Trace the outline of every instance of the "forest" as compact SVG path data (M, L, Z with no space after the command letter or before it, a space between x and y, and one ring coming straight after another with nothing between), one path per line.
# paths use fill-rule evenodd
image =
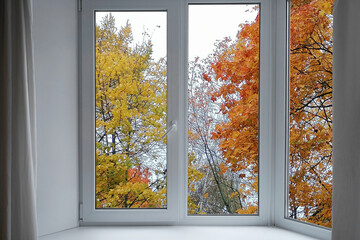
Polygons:
M205 58L189 59L188 76L188 132L188 197L188 215L213 215L258 214L258 206L259 152L259 105L260 71L259 67L260 35L260 10L257 4L253 9L259 13L254 20L240 25L235 40L227 37L214 43L215 49ZM114 15L108 14L96 26L96 69L95 73L96 91L96 208L167 208L166 126L167 118L167 56L154 60L151 34L145 32L142 43L134 43L131 21L120 27L116 26ZM332 188L332 48L333 44L332 27L333 0L292 0L290 5L289 54L288 177L288 217L331 228Z

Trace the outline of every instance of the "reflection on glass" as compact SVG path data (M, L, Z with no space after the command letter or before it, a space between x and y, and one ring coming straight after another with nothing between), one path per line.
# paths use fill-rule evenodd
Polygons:
M188 215L203 215L258 214L258 188L259 116L259 5L251 4L195 5L189 5L189 55L188 92Z
M96 198L96 208L166 208L166 140L164 136L166 129L167 95L166 60L166 12L96 12L96 48L96 69L95 73L96 93Z
M290 77L289 91L290 95L289 114L289 152L288 175L289 179L288 194L289 199L288 206L288 217L326 227L331 227L332 189L332 78L333 18L332 14L333 0L312 0L306 1L292 0L290 8Z

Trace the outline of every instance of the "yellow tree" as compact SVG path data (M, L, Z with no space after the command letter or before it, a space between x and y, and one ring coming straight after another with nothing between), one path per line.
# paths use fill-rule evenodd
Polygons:
M166 139L161 138L165 134L166 122L166 63L164 58L156 62L152 59L152 45L150 39L136 45L133 41L130 22L119 29L116 28L115 19L110 13L96 27L96 153L96 207L101 208L133 208L166 207Z

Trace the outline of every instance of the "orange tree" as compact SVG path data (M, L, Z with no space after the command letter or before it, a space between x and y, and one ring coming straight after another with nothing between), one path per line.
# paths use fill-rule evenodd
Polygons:
M245 194L245 189L251 184L246 178L246 170L238 171L230 171L229 167L221 153L218 140L213 138L212 135L217 125L228 121L227 116L219 113L222 101L216 101L211 93L218 90L221 86L221 82L211 81L207 81L211 79L202 73L208 68L211 58L211 54L207 59L201 60L197 58L189 64L188 101L189 112L188 119L188 134L189 154L188 177L188 212L191 214L223 214L246 213L254 213L254 198L257 199L257 194L253 195ZM244 178L238 178L240 174ZM226 44L225 42L219 44Z
M211 101L220 104L219 109L219 113L226 117L224 121L218 122L211 133L211 139L218 141L218 148L221 153L223 161L230 173L235 174L236 178L239 183L235 191L230 196L237 196L246 201L234 212L242 214L252 214L257 213L258 209L257 205L258 187L258 148L259 84L259 18L257 17L253 22L241 25L241 29L235 42L227 38L218 44L215 53L215 57L212 62L209 70L203 73L203 77L206 82L216 82L219 87L210 91Z
M137 208L166 207L166 139L161 138L165 132L166 120L166 64L164 58L156 62L151 58L152 48L150 40L139 44L133 44L131 27L129 23L117 30L115 23L115 18L110 14L103 18L102 22L96 26L96 154L96 207L101 208Z

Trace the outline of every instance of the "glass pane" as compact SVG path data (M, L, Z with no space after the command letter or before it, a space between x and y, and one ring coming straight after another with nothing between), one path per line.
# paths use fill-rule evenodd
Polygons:
M288 194L288 217L326 227L331 227L332 201L332 62L333 40L333 0L292 0L290 8L290 80L289 89L290 95L289 114L289 154L288 175L289 179Z
M166 177L167 168L166 155L167 155L165 134L166 130L167 103L166 50L166 12L95 12L96 24L96 117L96 208L166 208Z
M203 215L258 214L258 195L259 121L259 4L228 4L196 5L189 5L189 55L188 92L188 214Z

